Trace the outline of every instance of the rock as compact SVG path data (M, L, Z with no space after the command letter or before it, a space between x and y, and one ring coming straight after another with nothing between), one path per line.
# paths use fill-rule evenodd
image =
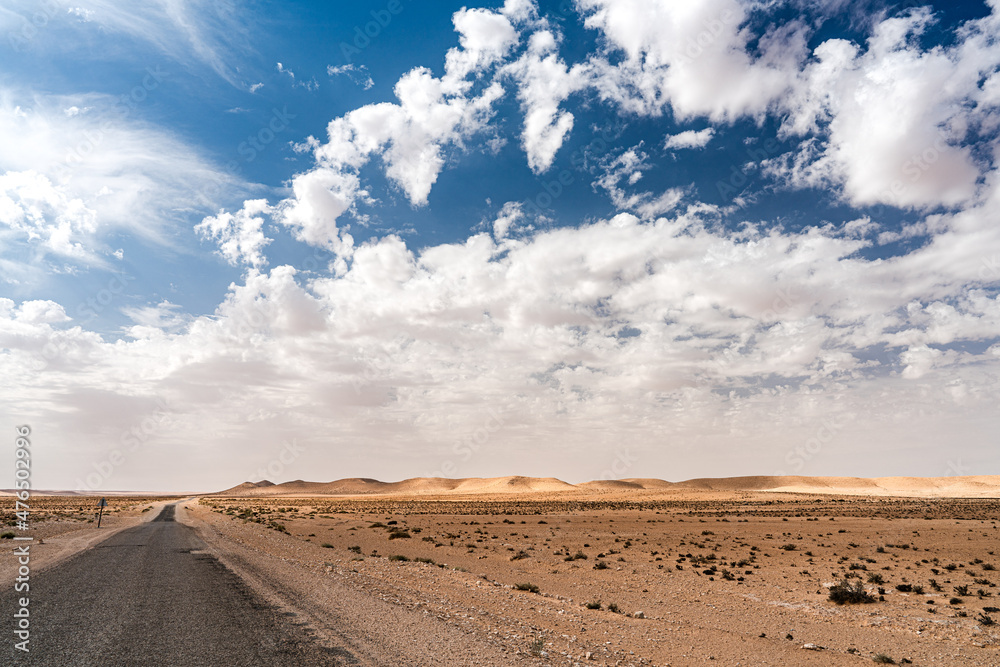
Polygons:
M644 612L642 611L635 611L633 615L634 618L643 619L645 618Z
M592 652L586 652L584 657L585 657L586 660L592 660L594 659L593 654Z
M826 648L813 643L806 643L799 648L807 650L819 651L824 650Z

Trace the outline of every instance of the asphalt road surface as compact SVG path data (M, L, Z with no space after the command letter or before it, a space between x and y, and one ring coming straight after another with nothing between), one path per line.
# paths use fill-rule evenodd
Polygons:
M348 651L320 647L293 618L266 604L237 577L203 549L207 548L191 528L174 521L174 505L167 505L154 520L124 531L59 565L30 577L30 654L15 649L13 632L18 594L11 590L0 592L5 642L1 664L71 667L80 666L209 666L214 667L272 665L281 667L358 664Z

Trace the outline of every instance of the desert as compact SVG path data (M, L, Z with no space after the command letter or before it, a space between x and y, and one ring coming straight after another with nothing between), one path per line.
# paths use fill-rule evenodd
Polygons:
M557 480L517 477L471 480L412 480L388 483L365 479L320 483L245 483L218 493L180 500L178 520L195 527L217 557L276 606L297 615L316 642L344 646L375 664L387 664L405 640L415 648L398 664L492 664L476 660L487 647L505 664L626 665L857 665L869 663L929 665L996 665L1000 659L997 521L1000 517L999 477L931 479L735 478L671 482L632 479L570 484ZM35 529L53 549L76 533L94 532L90 499L49 497L50 516ZM110 499L110 526L139 521L154 507L177 499L119 497ZM392 631L369 618L344 622L345 599L352 609L399 616ZM436 656L435 637L451 636L451 653ZM400 626L409 628L407 637L391 639Z

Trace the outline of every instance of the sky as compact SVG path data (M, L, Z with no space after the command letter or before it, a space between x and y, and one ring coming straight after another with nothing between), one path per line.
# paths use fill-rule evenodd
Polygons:
M208 491L250 481L522 475L585 479L757 475L944 476L1000 473L1000 2L560 0L235 3L224 0L6 0L0 9L0 418L7 427L12 471L15 426L30 425L35 489Z

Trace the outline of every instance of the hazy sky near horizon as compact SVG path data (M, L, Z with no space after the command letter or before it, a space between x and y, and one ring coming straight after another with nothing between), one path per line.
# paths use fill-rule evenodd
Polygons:
M690 477L765 474L939 476L1000 473L1000 1L947 3L586 0L484 2L302 2L11 0L0 7L0 407L13 453L14 425L31 425L35 488L214 490L248 480L533 475L576 482L603 477Z

